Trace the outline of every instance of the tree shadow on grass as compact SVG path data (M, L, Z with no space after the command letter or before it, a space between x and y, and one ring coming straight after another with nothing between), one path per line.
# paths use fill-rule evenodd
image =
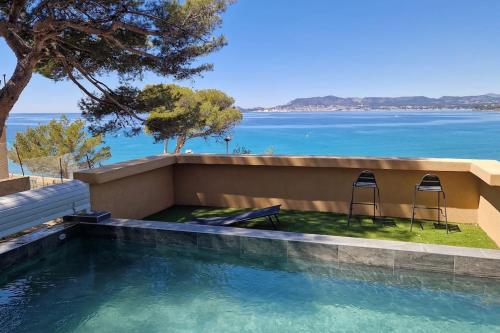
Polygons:
M407 230L399 226L396 221L391 224L374 222L371 217L361 216L354 216L351 220L351 225L348 226L347 219L347 215L321 212L284 211L280 216L281 225L278 229L285 231L342 236L366 238L378 238L395 239L408 241L412 238L412 234ZM248 224L247 227L262 229L269 229L268 225L257 220Z
M410 219L383 217L393 223L374 223L372 217L364 216L355 216L351 221L351 227L347 223L347 215L328 212L282 210L278 230L303 233L365 238L416 242L462 246L490 248L498 248L494 242L476 225L456 224L462 232L454 232L447 234L444 229L435 228L432 221L418 220L413 226L413 231L410 232ZM187 206L175 206L151 216L145 220L152 220L184 223L199 218L217 217L237 214L251 209L209 207ZM239 227L266 230L274 230L266 219L256 219L251 221L241 223L233 226ZM419 222L423 224L424 230L420 229Z

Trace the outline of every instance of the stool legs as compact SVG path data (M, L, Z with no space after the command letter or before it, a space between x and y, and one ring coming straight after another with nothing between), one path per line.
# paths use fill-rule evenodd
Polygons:
M448 225L447 212L447 208L445 192L443 190L442 195L443 193L444 208L445 224L446 229L446 233L449 233Z
M375 224L376 212L376 188L373 188L373 221Z
M446 197L444 191L439 191L441 192L437 192L437 209L435 208L427 208L430 209L436 209L437 211L437 222L439 226L441 223L441 216L442 212L441 205L441 193L443 197L445 223L446 233L449 233L447 214L447 210ZM410 226L410 231L412 231L412 226L415 221L416 201L417 193L418 191L416 186L415 188L413 198L412 210L412 214ZM421 222L417 222L419 223L422 230L423 230L423 226Z
M350 205L349 209L348 222L348 227L350 227L350 223L352 215L353 206L354 198L354 185L353 183L352 189Z
M440 199L440 192L437 192L437 199L438 205L437 220L439 226L441 224L440 219L441 214Z
M378 187L378 186L374 187L373 188L373 223L376 223L377 211L378 210L380 218L382 216L381 211L381 206L380 191ZM354 202L354 194L356 186L353 184L352 188L350 206L349 204L348 222L348 226L350 226L353 213L353 208L355 204L359 204L372 205L368 203L358 203Z
M379 216L382 217L381 210L381 202L380 191L378 187L378 186L376 187L378 198L378 204L377 208L379 213Z
M445 226L447 234L449 232L448 228L447 213L447 209L445 192L443 191L444 192L439 192L437 193L438 197L438 225L442 224L441 223L440 217L443 212L440 205L440 199L441 193L443 197L444 209L444 210Z
M415 215L416 201L417 188L415 186L413 198L412 210L412 214L410 227L410 231L412 231L412 227L414 222Z

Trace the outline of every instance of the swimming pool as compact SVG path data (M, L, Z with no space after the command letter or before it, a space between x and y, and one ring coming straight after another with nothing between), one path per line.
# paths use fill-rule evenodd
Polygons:
M498 280L461 277L445 274L386 270L382 268L297 261L287 262L254 256L246 258L196 249L183 249L103 239L76 238L34 261L15 266L0 275L0 332L270 332L500 332L500 284Z

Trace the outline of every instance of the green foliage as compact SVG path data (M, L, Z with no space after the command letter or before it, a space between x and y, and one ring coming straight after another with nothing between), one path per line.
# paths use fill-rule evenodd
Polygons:
M173 84L147 85L142 91L128 86L121 86L117 88L117 95L121 98L120 102L128 105L135 110L140 117L131 116L129 112L105 101L107 96L102 95L100 100L82 99L79 104L84 118L91 124L90 131L95 134L112 133L118 130L125 130L127 135L134 135L140 132L143 125L146 132L152 135L156 141L161 141L176 138L177 142L175 151L179 152L187 140L197 137L207 138L211 137L220 138L229 130L242 119L242 114L234 105L234 99L219 90L211 89L195 91L187 87L183 87Z
M243 146L238 146L234 149L233 150L233 154L236 155L246 155L251 154L251 150Z
M9 158L16 163L20 163L17 153L18 152L22 163L28 167L34 174L55 175L59 175L60 169L60 157L62 165L64 177L68 177L72 164L79 168L87 168L89 163L95 165L111 157L110 148L107 146L101 147L103 143L103 139L102 135L94 136L89 136L85 130L85 122L82 120L70 121L63 115L60 120L52 120L47 124L29 128L24 132L17 132L14 146L9 152Z
M139 133L142 129L142 120L135 117L135 113L131 113L108 99L104 93L98 100L90 98L84 98L79 101L79 106L82 112L83 118L87 120L90 132L95 135L99 135L107 133L113 133L122 129L126 135L134 135ZM121 105L126 105L135 112L142 112L143 106L138 102L139 89L126 85L117 87L113 94L113 98Z
M117 115L126 115L126 111L122 110L118 107L114 107L109 103L86 99L80 101L83 116L92 124L90 130L95 134L99 134L113 132L119 129L127 129L130 135L137 134L143 126L146 132L154 137L155 141L162 141L172 139L178 140L174 151L178 154L187 140L198 137L206 138L211 137L220 138L242 119L242 114L234 105L234 99L219 90L211 89L195 91L187 87L183 87L173 84L146 85L142 91L126 86L119 86L120 96L126 96L122 101L137 110L141 117L135 121L131 118L123 117L132 121L122 122Z
M174 152L178 153L187 140L197 137L213 137L220 138L237 123L242 119L241 113L234 105L234 100L223 92L213 89L194 91L189 88L171 85L161 85L147 86L139 95L139 99L146 109L151 110L145 121L146 130L158 141L168 139L176 138L178 143Z
M264 151L264 155L274 155L275 151L275 150L274 146L270 146Z
M221 23L221 16L230 1L224 0L188 0L184 1L160 0L133 1L115 0L77 1L60 0L23 2L10 0L0 3L0 21L8 20L15 2L19 10L17 19L20 24L13 27L28 47L42 47L44 53L35 69L39 74L55 80L67 78L66 65L76 70L78 75L83 75L78 67L82 66L86 73L99 75L106 72L115 71L124 78L141 76L145 70L152 71L160 75L172 75L178 78L185 78L212 68L209 64L192 65L193 59L214 51L226 44L224 36L216 36L212 33ZM44 37L36 40L35 36Z
M222 15L233 0L105 0L83 1L55 0L45 1L39 0L29 1L5 0L0 2L0 35L17 58L17 64L11 77L5 86L0 89L0 134L9 113L34 72L53 80L70 80L89 97L85 104L92 107L92 102L108 104L107 114L113 114L115 120L107 123L107 127L93 129L106 131L122 129L141 121L133 99L137 92L132 89L113 89L99 79L110 73L118 74L121 83L125 85L143 77L145 73L151 72L160 76L181 79L190 78L213 68L211 64L201 62L199 58L222 48L226 43L225 37L215 32L222 22ZM99 121L100 115L94 113L90 116Z
M187 137L188 134L197 127L200 102L197 95L192 89L175 85L160 85L146 86L143 91L139 94L139 100L149 112L147 117L144 123L146 131L154 137L156 141L181 137Z

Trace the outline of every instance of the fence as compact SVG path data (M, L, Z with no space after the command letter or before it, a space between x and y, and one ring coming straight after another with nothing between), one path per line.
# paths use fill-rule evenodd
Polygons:
M70 179L75 171L86 166L82 165L79 165L72 154L67 154L56 156L48 156L26 159L21 157L15 148L9 152L9 157L13 162L19 166L19 171L24 175L28 174L42 177L55 178L59 178L62 183L64 179Z
M73 173L79 170L93 167L92 163L85 155L82 162L78 162L72 154L67 154L56 156L48 156L26 159L21 157L15 146L12 146L8 153L9 160L12 162L10 165L11 176L17 177L22 176L30 176L31 189L67 182L73 178Z

